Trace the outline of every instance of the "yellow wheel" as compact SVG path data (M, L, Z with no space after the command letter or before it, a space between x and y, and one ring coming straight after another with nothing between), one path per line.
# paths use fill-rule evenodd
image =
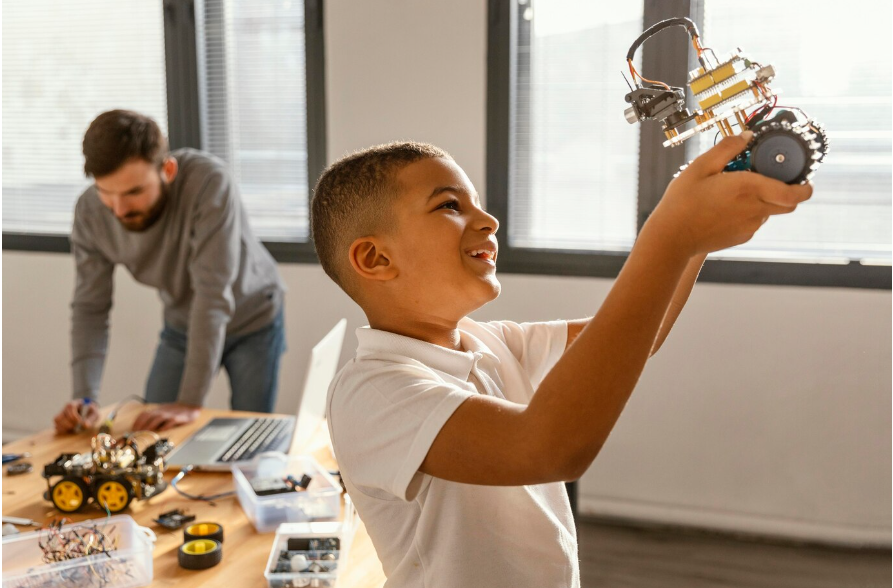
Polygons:
M67 477L62 479L53 486L50 493L52 502L56 508L63 512L70 513L77 511L83 507L87 500L88 495L86 485L83 481L78 478Z
M104 509L107 508L110 512L115 513L122 511L129 505L133 497L133 492L131 487L124 481L120 479L107 479L100 482L95 490L94 497L99 507Z

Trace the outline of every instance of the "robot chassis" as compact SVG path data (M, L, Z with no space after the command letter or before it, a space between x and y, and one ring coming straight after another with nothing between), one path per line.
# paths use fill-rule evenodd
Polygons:
M147 499L162 492L168 485L163 478L165 457L174 446L166 439L159 439L153 432L141 431L117 439L106 433L100 433L91 439L92 451L80 454L64 453L52 462L45 465L43 476L47 481L48 490L44 495L60 512L71 513L80 510L91 498L98 507L115 514L127 508L133 499ZM141 452L135 439L144 435L153 435L154 443ZM54 483L50 482L53 477L62 477Z
M673 147L698 134L715 128L725 137L736 134L732 124L737 124L739 131L751 130L754 134L746 149L727 165L726 171L753 171L789 184L799 184L810 180L829 151L829 141L824 127L797 107L777 107L779 93L769 86L775 75L774 67L750 60L740 48L719 60L711 48L701 47L698 29L689 18L672 18L657 23L643 32L634 42L628 51L627 60L634 85L624 99L631 105L623 113L630 124L652 119L661 122L666 138L664 147ZM685 89L644 78L636 70L633 64L634 53L643 42L661 30L676 25L686 27L701 66L689 73L688 86L697 99L698 108L693 113L685 106ZM685 125L693 122L694 126L684 130Z

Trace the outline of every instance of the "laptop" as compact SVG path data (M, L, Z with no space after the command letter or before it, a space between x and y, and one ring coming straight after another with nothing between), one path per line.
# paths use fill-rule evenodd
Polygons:
M165 461L167 467L177 469L192 465L195 470L214 471L228 471L233 464L246 464L260 453L272 451L288 452L293 448L301 447L316 431L325 416L325 406L328 387L336 373L346 329L346 319L341 319L335 326L312 350L302 389L299 396L297 416L273 415L261 418L215 418L176 448Z

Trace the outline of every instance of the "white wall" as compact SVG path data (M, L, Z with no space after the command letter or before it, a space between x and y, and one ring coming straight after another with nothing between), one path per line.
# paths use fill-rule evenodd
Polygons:
M582 481L581 510L585 512L839 542L890 544L891 448L891 292L702 284L697 287L673 334L648 368L604 450ZM450 151L482 193L485 186L486 3L470 0L449 3L391 0L374 3L328 1L326 11L329 158L380 141L410 138L434 142ZM7 438L49 426L52 413L69 397L68 303L74 280L72 261L65 255L3 252L3 436ZM352 330L364 323L361 311L314 266L285 264L280 268L287 284L286 315L289 348L282 370L278 411L293 412L296 404L290 392L300 388L309 348L343 315L350 321L344 360L356 345ZM125 271L118 271L110 350L101 396L107 402L142 390L159 331L161 310L155 293L134 283ZM523 320L580 317L594 312L610 287L611 280L502 275L503 296L474 316ZM209 406L226 407L228 386L223 376L214 384Z

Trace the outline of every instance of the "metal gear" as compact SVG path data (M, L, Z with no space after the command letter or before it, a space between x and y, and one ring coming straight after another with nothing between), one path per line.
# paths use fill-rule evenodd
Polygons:
M824 154L821 150L821 144L816 140L817 136L804 125L793 126L785 120L777 122L769 122L762 125L755 133L749 146L751 170L766 176L791 184L799 184L810 179Z

